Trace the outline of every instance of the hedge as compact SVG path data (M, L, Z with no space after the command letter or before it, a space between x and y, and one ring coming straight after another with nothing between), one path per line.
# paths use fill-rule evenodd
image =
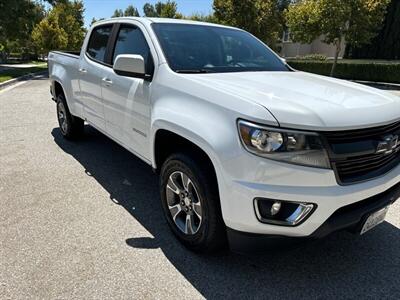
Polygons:
M354 80L394 83L400 83L400 62L359 62L348 62L342 61L337 64L334 76L338 78ZM293 60L288 62L289 65L298 70L329 76L332 65L332 61L325 61Z

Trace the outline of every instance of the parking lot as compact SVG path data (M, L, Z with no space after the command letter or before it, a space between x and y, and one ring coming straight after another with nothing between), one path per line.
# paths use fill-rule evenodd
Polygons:
M70 142L63 139L58 128L54 103L50 101L49 84L47 78L38 78L0 92L0 299L14 299L37 298L43 299L68 298L95 299L118 298L277 298L286 299L321 298L325 299L352 298L400 298L400 200L391 208L385 222L362 237L345 232L337 233L322 241L305 245L298 249L276 252L254 257L226 253L214 256L199 256L188 251L175 240L162 216L158 188L158 179L151 168L124 149L90 127L86 128L86 138L78 142Z

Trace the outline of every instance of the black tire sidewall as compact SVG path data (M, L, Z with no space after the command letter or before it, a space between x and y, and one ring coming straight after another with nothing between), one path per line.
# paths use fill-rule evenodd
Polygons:
M72 117L68 109L68 107L65 98L62 94L61 94L57 96L56 106L57 104L57 118L60 130L63 136L69 137L71 135L72 123ZM59 103L62 103L64 107L65 113L65 118L67 122L67 131L65 132L62 130L60 122L58 115L59 109Z
M58 123L62 134L66 139L73 140L81 138L83 134L84 130L84 120L81 119L72 115L69 110L65 97L63 94L59 94L56 99L56 106ZM67 128L66 132L63 131L60 123L58 114L59 108L59 103L62 103L64 107L65 113L65 118L67 122Z
M204 247L209 237L210 222L210 205L209 201L212 201L207 182L202 173L194 162L188 157L182 154L176 154L167 159L162 168L160 176L160 192L163 211L169 225L173 232L184 245L192 249L199 249ZM202 209L202 222L198 232L192 235L187 235L178 228L172 218L167 204L166 191L166 187L170 175L176 171L181 171L188 175L194 184L201 201Z

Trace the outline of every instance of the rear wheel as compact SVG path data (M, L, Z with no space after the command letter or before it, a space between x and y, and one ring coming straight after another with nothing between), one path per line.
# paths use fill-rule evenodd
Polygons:
M61 94L57 96L57 116L60 130L63 136L68 139L75 139L81 137L83 133L84 129L84 120L81 119L72 115L71 114L68 108L64 95Z
M199 252L214 252L226 246L225 229L220 210L218 191L215 177L205 168L201 164L184 154L174 154L168 158L162 166L160 180L161 197L164 213L169 225L173 232L184 245L192 250Z

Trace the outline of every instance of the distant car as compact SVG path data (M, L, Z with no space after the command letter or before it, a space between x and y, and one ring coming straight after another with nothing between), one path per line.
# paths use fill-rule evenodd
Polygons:
M85 121L152 166L160 176L161 201L165 216L174 234L190 249L201 252L210 252L225 246L227 240L235 251L245 251L264 243L323 237L334 231L345 229L363 233L383 221L388 208L400 195L400 99L386 92L346 81L295 71L259 40L243 30L219 25L183 20L140 18L115 18L94 24L88 33L80 53L52 51L49 55L49 69L52 95L57 104L57 114L61 132L68 140L82 135Z

